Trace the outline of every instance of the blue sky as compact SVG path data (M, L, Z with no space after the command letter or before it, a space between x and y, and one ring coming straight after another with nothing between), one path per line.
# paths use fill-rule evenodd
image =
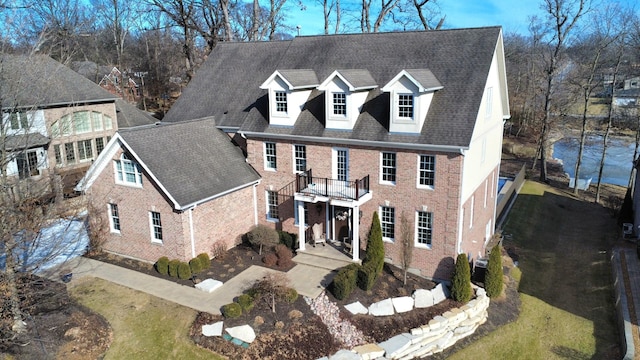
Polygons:
M442 14L446 16L444 28L457 28L501 25L506 33L515 33L528 34L529 17L533 15L542 15L541 8L542 0L437 0ZM307 10L301 11L296 5L289 10L290 24L301 26L300 35L315 35L323 33L323 22L322 7L315 0L302 0ZM611 1L628 4L635 4L637 0L602 0L602 2ZM349 0L343 0L342 4L352 2ZM348 20L343 18L343 22Z

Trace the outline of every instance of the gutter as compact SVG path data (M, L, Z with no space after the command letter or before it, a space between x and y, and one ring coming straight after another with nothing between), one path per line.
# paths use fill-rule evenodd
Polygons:
M177 203L175 209L181 211L185 211L198 205L220 197L222 197L228 194L249 186L256 185L260 183L261 179L256 180L233 188L225 191L203 199L193 202L184 206L180 206Z
M253 132L241 131L240 134L245 138L248 136L270 139L298 141L305 140L311 142L322 143L336 145L351 145L400 149L413 150L439 151L446 152L459 152L460 154L469 149L469 146L429 145L431 144L414 144L394 142L390 142L366 140L350 139L328 138L322 138L310 136L305 136L282 134L277 134L257 132Z
M85 104L102 103L106 103L115 102L118 98L104 98L106 99L85 100L81 100L73 102L67 102L47 103L43 105L42 104L36 105L24 105L9 107L2 107L2 110L29 109L44 109L52 107L66 106L71 105Z
M195 243L195 238L193 222L193 212L195 208L195 206L189 209L189 216L190 236L191 244L192 258L196 258Z

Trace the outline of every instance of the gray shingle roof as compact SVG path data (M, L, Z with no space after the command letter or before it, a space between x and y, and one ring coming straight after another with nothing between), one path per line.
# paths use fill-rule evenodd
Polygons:
M469 146L492 59L501 33L500 26L469 29L299 37L289 41L257 43L219 43L167 115L166 121L178 121L213 116L219 126L238 127L240 131L369 141L395 142L444 146ZM335 70L366 69L378 85L377 89L371 90L353 131L337 131L324 129L324 94L314 90L303 111L293 127L269 126L267 92L258 87L277 69L312 69L322 81ZM435 93L421 133L413 135L389 133L389 95L379 90L401 71L407 69L428 69L443 87ZM420 81L432 82L426 78Z
M230 137L218 129L212 119L205 119L171 124L162 124L157 126L126 129L119 132L122 137L182 208L258 180L259 176L251 166L247 164L239 148L231 143Z
M425 88L428 89L440 88L442 85L432 72L428 69L408 69L407 72L408 73Z
M117 114L118 128L121 129L147 125L153 124L159 121L159 120L121 99L116 99L116 110Z
M317 86L319 83L318 79L314 71L309 69L289 69L285 70L277 70L294 88L307 87Z
M51 141L46 137L39 133L32 133L28 134L12 135L6 137L4 143L5 150L11 151L15 150L24 149L29 149L35 147L47 145Z
M337 70L353 87L357 89L362 88L371 88L379 86L371 75L369 71L365 69L349 69L345 70Z
M112 102L117 98L88 79L47 56L40 55L28 56L1 54L0 59L0 95L3 109L11 109L16 107L29 108L41 108L56 105L62 105L108 101Z

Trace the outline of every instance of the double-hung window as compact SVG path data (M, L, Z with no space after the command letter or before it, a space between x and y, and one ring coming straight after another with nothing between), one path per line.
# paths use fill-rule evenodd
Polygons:
M395 208L386 206L381 206L380 211L380 216L382 235L383 239L389 241L394 241L395 227Z
M396 153L390 152L381 152L381 183L386 184L396 184Z
M14 130L21 130L19 129L25 130L29 128L28 118L26 113L22 112L12 112L9 114L11 129Z
M159 212L150 211L150 218L151 236L152 242L157 242L162 243L163 239L161 216Z
M307 170L306 157L306 146L304 145L294 145L294 172L299 173L303 172Z
M264 145L264 163L265 169L270 170L274 170L274 172L277 168L276 144L277 143L269 142L265 142Z
M75 164L76 160L74 147L74 143L65 143L64 146L66 163L67 165L71 164Z
M122 184L138 186L142 186L142 173L138 164L131 159L130 159L128 155L123 153L120 158L120 160L115 160L116 176L116 182Z
M431 249L432 243L433 213L425 211L417 211L416 218L416 241L418 246L423 246Z
M408 119L413 120L414 114L414 96L411 94L398 94L398 117L404 119Z
M40 174L38 167L38 155L36 150L27 150L29 151L18 153L16 160L18 170L19 178L24 179L32 176L36 176Z
M419 155L418 174L418 187L429 188L434 188L435 172L435 156L429 155Z
M78 156L80 162L84 161L93 160L92 141L91 139L88 140L82 140L77 142L78 152Z
M277 113L281 113L286 114L288 111L287 97L287 93L284 91L275 91L275 109Z
M333 115L339 116L343 116L343 117L347 115L346 97L346 93L334 93L332 94L333 102Z
M275 191L267 191L266 193L267 215L267 219L275 221L277 221L279 217L278 208L278 193Z
M100 137L95 139L96 147L96 152L98 156L104 149L105 144L104 142L104 138Z
M121 228L120 221L118 205L116 204L110 203L109 206L109 214L110 228L111 232L116 233L120 233Z

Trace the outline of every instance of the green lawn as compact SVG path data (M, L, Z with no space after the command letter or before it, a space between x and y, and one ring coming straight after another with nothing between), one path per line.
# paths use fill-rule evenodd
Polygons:
M516 321L501 328L453 355L449 359L602 359L619 358L619 338L615 316L609 259L607 251L616 235L615 221L607 210L597 205L581 201L568 194L539 183L527 181L513 208L505 226L504 233L513 235L504 241L504 246L514 248L519 257L519 268L521 275L519 290L522 303L520 316Z
M196 315L196 311L131 289L96 278L82 280L70 290L72 296L84 305L105 317L113 329L113 341L104 359L223 359L211 352L197 347L190 339L188 333L191 325Z

